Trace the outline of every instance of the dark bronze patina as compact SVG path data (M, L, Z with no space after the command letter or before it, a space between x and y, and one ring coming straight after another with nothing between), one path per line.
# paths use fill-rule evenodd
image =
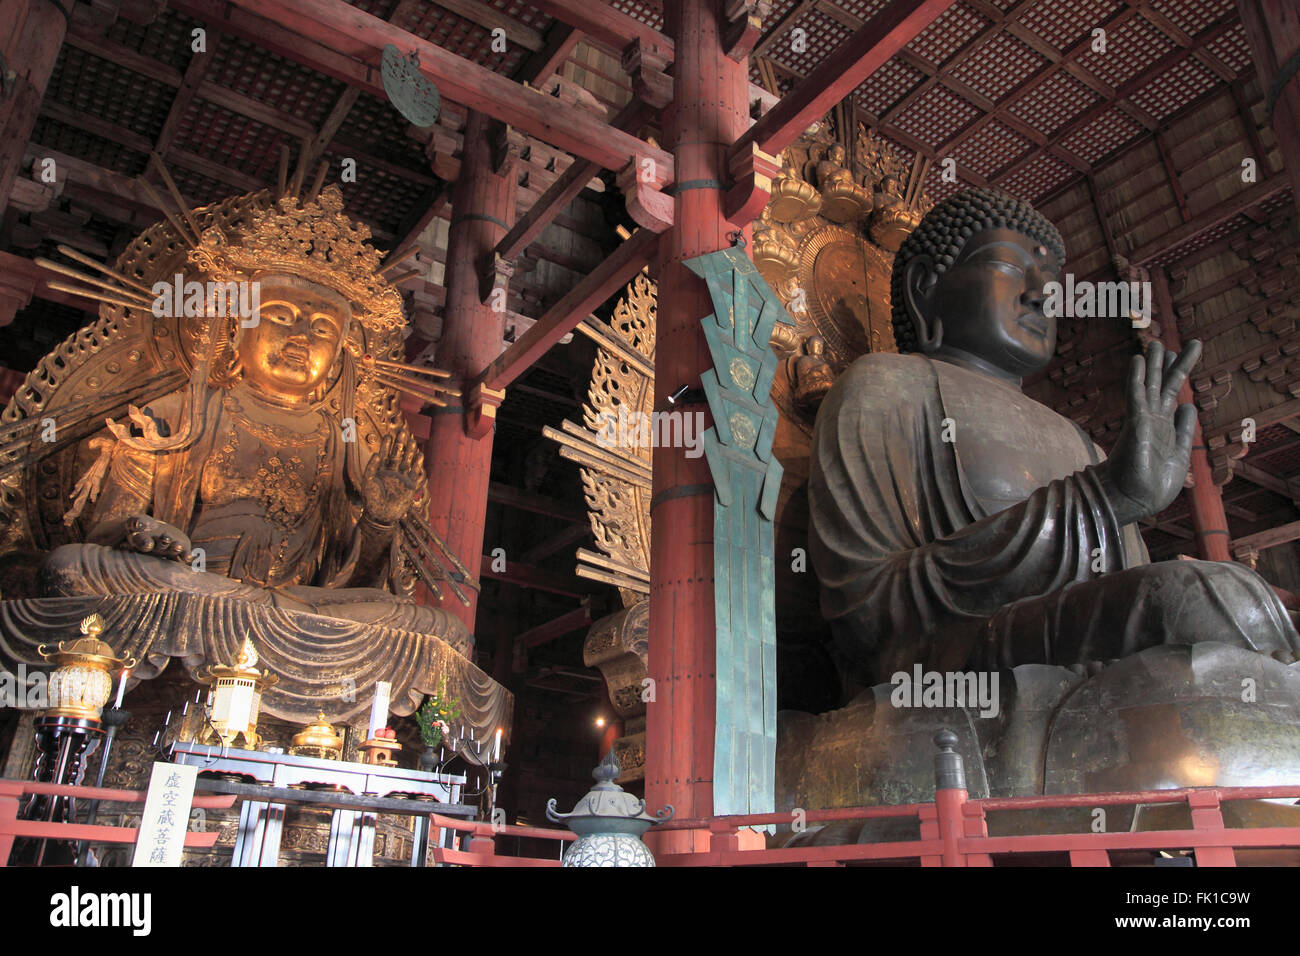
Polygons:
M894 322L901 354L869 353L847 369L820 405L813 445L810 548L849 706L822 717L784 714L778 772L779 803L809 807L929 799L928 757L907 775L905 753L942 723L958 726L975 792L1010 793L1259 782L1260 756L1276 761L1278 739L1296 737L1294 663L1300 638L1271 587L1244 565L1197 561L1150 563L1134 523L1166 508L1182 486L1188 467L1195 411L1175 398L1201 350L1195 341L1179 357L1154 344L1132 362L1125 427L1108 459L1074 423L1020 392L1021 377L1047 366L1056 345L1056 319L1044 311L1045 285L1060 273L1064 249L1054 228L1024 203L993 191L971 190L937 205L903 246L893 269ZM926 712L891 705L889 681L919 665L926 671L1000 674L1002 704L995 717L960 702ZM1140 743L1135 735L1178 719L1197 698L1167 692L1180 666L1234 705L1223 713L1240 728ZM1286 720L1243 721L1239 676L1285 691ZM1192 657L1174 667L1164 646L1212 644L1226 652ZM1167 713L1159 720L1141 709L1156 696ZM1203 750L1194 768L1186 753L1194 735ZM1125 662L1124 679L1105 677L1115 660Z

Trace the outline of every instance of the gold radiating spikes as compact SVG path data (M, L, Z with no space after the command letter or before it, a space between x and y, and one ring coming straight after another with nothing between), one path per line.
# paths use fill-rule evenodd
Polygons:
M600 447L589 437L575 437L545 425L543 435L559 443L561 456L638 487L647 489L651 488L651 480L647 472L640 469L633 470L629 459Z
M280 148L277 181L277 186L274 197L277 202L285 195L288 176L288 169L290 158L290 151L287 144L282 144Z
M589 567L579 564L575 570L577 576L633 591L642 594L649 594L649 584L639 579L616 573Z
M390 278L385 276L388 282L394 286L396 286L409 279L419 277L425 275L425 270L421 269L414 269Z
M915 157L905 190L904 201L904 206L909 209L915 209L919 204L922 193L922 186L931 164L930 160L918 153Z
M162 159L156 151L151 151L150 155L173 200L192 230L196 245L200 239L201 231L197 219L187 203L183 199L173 179L167 169Z
M434 589L438 597L441 598L441 591L436 584L433 573L430 569L431 565L443 573L444 579L463 606L469 606L469 600L457 584L446 572L445 566L441 563L425 541L403 524L402 531L406 541L415 546L416 553L412 554L408 549L406 553L411 557L418 573L428 586Z
M172 370L152 379L144 386L98 395L86 401L53 410L58 417L58 425L61 435L72 437L52 442L41 442L35 454L22 455L0 465L0 478L26 466L65 446L68 441L76 441L85 436L77 427L89 422L102 419L122 406L142 405L175 389L187 377L178 370ZM31 432L43 425L44 418L27 418L4 425L0 430L0 460L31 446L33 436Z
M153 297L113 284L98 279L65 265L38 256L34 261L39 265L46 269L78 280L89 285L108 290L113 293L134 304L147 309L151 307L153 302Z
M379 370L372 372L373 381L383 386L414 397L438 407L446 407L450 398L459 397L461 393L457 389L432 383L421 382Z
M431 540L445 554L471 587L477 589L478 585L475 577L448 546L417 510L412 510L404 520Z
M380 384L420 399L438 407L446 407L448 398L460 398L461 390L444 382L451 377L449 372L383 359L367 354L361 358L362 370Z
M561 444L593 456L630 472L648 482L652 475L651 469L641 458L636 448L625 448L615 444L602 444L591 431L566 419L562 423L562 431L557 431L546 426L554 435L544 430L544 434Z
M451 373L443 370L422 366L418 366L381 358L371 355L365 355L362 359L362 365L404 372L416 373L439 379L451 379Z
M641 580L648 584L650 580L649 572L643 570L616 560L605 555L579 548L576 553L579 560L595 566L616 572L629 578Z
M121 284L151 296L153 295L152 290L147 286L114 269L110 268L88 256L69 246L61 244L56 247L62 254L75 261L92 268L115 279Z
M408 539L413 542L408 531L402 529L401 551L413 566L418 576L430 590L437 600L441 601L443 594L441 589L433 575L425 565L424 560L418 546L413 550L408 544Z
M327 162L323 162L319 165L318 170L308 194L303 202L310 203L315 201L324 183L328 170L329 166Z
M176 216L165 202L157 191L147 180L142 177L138 181L153 202L176 231L178 235L187 245L194 246L198 244L199 240L197 236L191 234L187 228Z
M611 328L590 314L577 326L577 330L608 351L616 355L639 373L647 378L653 379L654 367L643 355L613 332Z
M105 293L100 293L81 287L74 286L58 282L48 282L47 286L52 289L71 293L86 298L111 304L137 308L148 308L148 306L142 306L138 301L125 299L119 296L112 296Z
M384 274L404 263L420 250L421 246L417 243L414 243L404 248L390 253L384 260L378 272Z

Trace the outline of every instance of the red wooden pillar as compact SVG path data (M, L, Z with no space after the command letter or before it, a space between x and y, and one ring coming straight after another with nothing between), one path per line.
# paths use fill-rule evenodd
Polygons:
M436 351L436 365L463 382L471 380L501 353L505 312L495 310L481 298L480 270L513 220L515 203L514 166L508 159L498 173L493 171L493 152L489 140L491 119L473 110L467 116L460 178L455 182L445 275L446 297L442 335ZM481 563L493 437L490 426L478 439L467 434L464 408L451 403L445 408L434 409L425 455L429 478L429 521L466 566L476 573ZM477 605L477 593L466 591L472 603L466 608L450 593L444 595L443 606L473 629Z
M5 134L0 140L0 216L4 212L50 76L66 32L67 21L59 6L49 0L4 0L0 21L0 48L6 68L17 73L13 91L7 95L0 94L0 128ZM70 10L72 3L60 5Z
M649 674L655 682L655 700L647 706L646 794L651 807L672 803L678 817L704 817L712 814L715 707L715 651L712 480L705 458L687 459L682 448L656 448L653 459ZM668 409L666 397L684 385L699 388L701 372L712 366L700 323L713 309L704 283L681 265L682 261L726 247L731 226L725 221L722 206L726 179L725 152L748 126L747 67L725 56L719 40L722 0L665 0L665 31L675 40L674 99L664 112L663 135L676 163L675 225L661 237L659 245L655 409ZM669 831L657 836L656 850L670 853L709 849L707 832ZM704 404L689 406L686 412L707 414Z
M1284 71L1287 75L1279 84L1270 121L1282 154L1283 166L1293 180L1295 199L1300 203L1300 70L1292 58L1300 56L1300 10L1293 0L1237 0L1237 6L1252 53L1259 79L1267 97L1276 77ZM1265 167L1264 157L1255 157L1261 170Z
M1203 560L1231 561L1230 535L1220 487L1214 483L1205 440L1198 415L1195 426L1191 459L1190 474L1194 483L1188 491L1191 507L1191 514L1199 555ZM1152 275L1155 303L1162 331L1161 340L1167 349L1181 351L1182 343L1166 273L1163 268L1153 268ZM1178 402L1194 404L1190 379L1181 387Z

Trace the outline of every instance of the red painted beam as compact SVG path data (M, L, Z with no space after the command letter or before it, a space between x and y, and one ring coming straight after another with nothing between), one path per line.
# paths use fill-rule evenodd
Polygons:
M360 62L295 33L293 29L259 15L258 5L250 5L248 9L241 9L224 0L168 0L169 8L294 62L364 91L383 100L385 96L378 66Z
M1158 236L1149 242L1131 251L1126 258L1135 265L1142 265L1156 260L1200 235L1234 218L1241 213L1265 201L1292 185L1287 173L1278 173L1267 179L1246 187L1202 212L1191 220Z
M735 149L746 148L751 141L767 154L778 154L901 49L950 6L956 0L894 0L828 56L800 83L741 137Z
M334 51L369 64L378 64L384 45L393 44L405 52L417 52L422 73L437 85L443 98L509 124L538 139L614 170L651 158L659 187L672 181L672 155L579 110L557 109L552 99L353 6L341 0L293 0L292 4L268 0L229 0L234 5L256 13Z
M518 635L515 639L515 645L527 648L537 647L589 625L592 620L589 606L585 604L583 606L560 616Z
M673 41L659 31L608 5L602 0L530 0L530 4L545 13L587 34L590 39L618 55L630 43L638 40L661 47L672 61L674 49Z
M535 86L541 86L554 74L559 71L584 36L580 31L562 23L555 23L547 30L544 48L535 52L522 66L514 78L522 82L528 82Z
M550 309L511 346L485 369L475 380L493 389L504 389L594 310L635 276L655 256L659 236L649 230L639 229Z
M559 575L518 561L506 559L505 571L496 571L493 567L497 560L493 556L484 554L481 559L480 579L494 579L529 589L540 590L575 598L581 598L585 596L578 588L585 588L588 593L596 589L596 585L589 585L581 579Z

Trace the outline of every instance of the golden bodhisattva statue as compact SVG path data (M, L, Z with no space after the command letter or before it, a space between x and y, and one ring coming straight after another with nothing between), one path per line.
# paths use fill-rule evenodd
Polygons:
M462 592L475 582L420 514L426 503L424 459L398 408L398 394L419 377L399 362L404 319L400 294L386 276L367 229L346 217L336 186L304 202L291 195L274 202L264 193L194 210L149 230L118 261L115 307L105 306L92 349L74 347L79 359L70 370L43 362L5 414L11 431L33 416L50 416L71 434L54 449L16 448L5 458L9 555L45 550L35 582L9 573L5 596L101 600L112 631L158 671L169 656L226 664L248 633L282 678L265 707L291 720L346 719L365 707L365 687L379 679L394 683L393 710L404 713L445 675L459 685L458 699L477 701L486 728L510 698L468 662L473 638L456 616L412 601L416 580ZM19 657L40 626L4 627L8 656ZM421 380L415 388L427 398L454 391ZM196 282L204 298L201 310L180 294Z

